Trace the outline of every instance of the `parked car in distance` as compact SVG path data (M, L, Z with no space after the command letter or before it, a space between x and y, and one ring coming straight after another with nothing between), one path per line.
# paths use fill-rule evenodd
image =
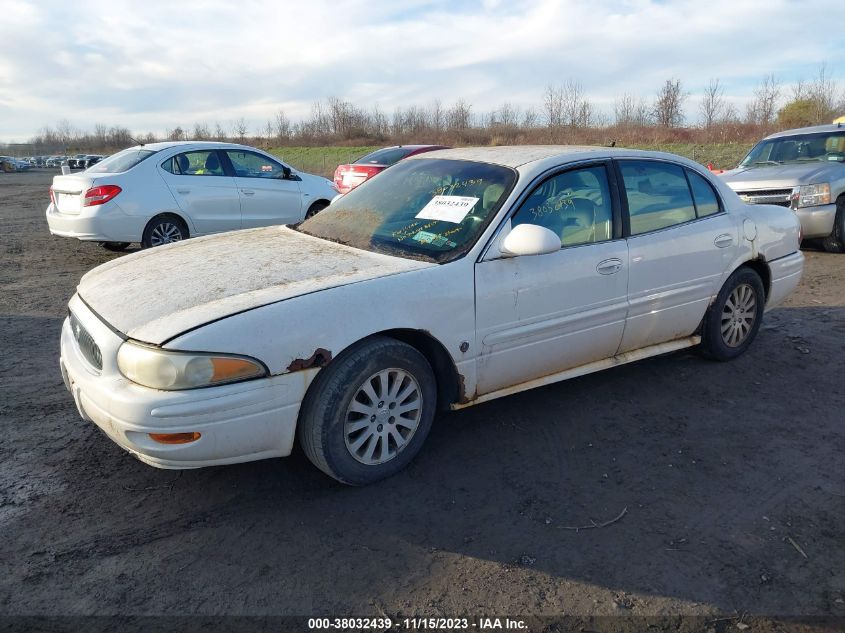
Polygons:
M835 124L788 130L770 135L755 145L736 169L724 172L722 176L729 186L746 202L753 204L773 204L793 209L801 223L803 238L819 238L826 251L840 253L845 252L845 126Z
M437 409L455 409L650 356L695 346L711 359L730 360L742 354L755 338L765 310L779 304L799 283L804 261L795 214L780 206L744 205L726 184L693 161L665 153L586 147L523 146L444 150L407 158L297 227L269 227L204 238L123 257L91 270L80 282L61 333L61 370L83 418L97 424L112 440L148 464L165 468L201 467L289 455L297 436L306 455L322 471L347 484L366 484L398 472L420 451ZM163 291L178 273L178 291Z
M441 149L447 149L447 146L435 145L402 145L379 149L366 155L350 164L339 165L336 169L334 175L334 181L339 193L345 194L390 166L403 159L418 154Z
M314 175L298 172L271 155L255 148L229 143L197 142L165 142L133 147L112 155L81 173L55 176L50 191L51 200L46 213L51 234L102 243L109 250L124 250L130 243L139 242L146 248L197 236L239 229L299 222L326 207L337 193L331 181Z
M82 166L86 169L96 164L106 157L103 155L87 155Z
M26 171L30 170L33 166L30 162L24 159L20 158L11 158L15 166L16 171Z
M72 169L84 169L84 163L87 158L87 154L76 154L76 155L67 159L67 165Z

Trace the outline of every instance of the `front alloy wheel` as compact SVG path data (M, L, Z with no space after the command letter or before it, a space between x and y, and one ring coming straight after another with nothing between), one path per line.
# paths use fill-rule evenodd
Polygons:
M409 443L419 425L423 402L422 391L413 375L398 368L389 368L372 375L359 387L347 410L344 431L346 446L352 456L362 464L371 465L384 463L396 457Z
M424 355L406 343L385 336L373 336L350 347L335 358L317 374L309 388L300 410L298 433L301 445L308 458L325 473L346 484L364 485L389 477L404 468L418 453L428 434L434 417L437 399L436 380L431 366Z

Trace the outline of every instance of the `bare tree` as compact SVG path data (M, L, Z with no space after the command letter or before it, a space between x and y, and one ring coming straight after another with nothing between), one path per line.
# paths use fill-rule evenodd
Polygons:
M94 139L98 146L99 147L105 147L107 142L108 129L106 125L101 123L96 123L94 127Z
M183 129L179 124L172 129L167 131L167 139L173 141L180 141L187 140L185 131Z
M211 140L211 134L208 125L204 123L198 122L194 124L193 135L193 140Z
M274 120L274 131L277 138L281 140L289 138L291 134L291 123L284 111L285 110L279 109L275 115Z
M635 96L629 93L625 93L614 100L614 121L617 126L643 126L648 124L649 120L649 109L644 99Z
M244 117L240 117L240 118L233 122L232 127L233 131L239 140L243 141L245 139L248 129L247 123Z
M808 90L809 94L809 98L812 103L812 114L815 123L829 122L834 115L838 92L836 84L827 72L827 65L821 64L816 78L810 85Z
M688 95L683 91L680 79L667 79L661 89L658 93L652 107L652 112L655 122L659 125L665 127L678 127L682 125L684 120L683 109L683 105Z
M774 74L769 74L762 79L761 83L754 89L754 98L747 107L746 112L746 122L761 125L770 125L776 117L778 101L781 93L780 85Z
M543 94L543 100L542 107L545 120L547 124L550 128L557 128L563 126L563 90L559 87L548 85Z
M700 110L702 122L704 127L709 130L715 124L721 121L725 113L726 103L724 97L724 89L721 85L719 79L711 79L708 85L705 89L702 101L700 105Z
M540 118L538 113L536 109L531 106L524 111L521 124L521 127L525 129L529 129L537 127Z
M471 105L462 99L458 99L452 107L448 109L446 117L448 128L454 130L464 130L471 127Z
M431 127L435 132L441 132L445 127L445 122L446 116L441 101L438 99L433 102L430 108L430 112L429 119Z
M571 128L587 127L591 124L593 116L593 108L591 103L584 98L581 84L569 79L559 91L562 98L561 103L561 113L562 123Z

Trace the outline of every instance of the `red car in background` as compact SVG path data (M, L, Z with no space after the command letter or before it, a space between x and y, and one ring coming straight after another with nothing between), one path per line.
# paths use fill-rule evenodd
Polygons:
M335 170L334 182L340 194L345 194L388 167L407 157L425 152L441 149L449 149L449 146L431 145L399 145L380 149L368 154L352 163L339 165Z

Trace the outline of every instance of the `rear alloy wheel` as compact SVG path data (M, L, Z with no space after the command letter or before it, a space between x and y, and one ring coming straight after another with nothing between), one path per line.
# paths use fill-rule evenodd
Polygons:
M436 381L429 362L418 350L400 341L385 337L372 337L357 344L334 359L315 378L302 405L298 428L299 439L305 453L316 466L332 477L346 484L365 485L393 475L406 466L420 450L430 430L436 407Z
M160 216L150 221L145 229L142 242L144 249L180 241L188 238L188 231L186 226L182 220L173 216Z
M741 267L729 277L706 314L702 330L701 352L707 357L715 360L726 361L738 357L748 348L759 330L765 304L765 292L762 281L757 272L747 267Z
M322 201L317 201L311 205L306 214L305 218L306 220L312 217L324 209L329 206L329 203Z
M828 236L822 239L823 248L828 252L837 253L845 253L845 199L840 199L837 203L837 210L834 222L833 232Z
M115 252L120 252L125 250L130 244L130 242L99 242L99 246L107 250Z

